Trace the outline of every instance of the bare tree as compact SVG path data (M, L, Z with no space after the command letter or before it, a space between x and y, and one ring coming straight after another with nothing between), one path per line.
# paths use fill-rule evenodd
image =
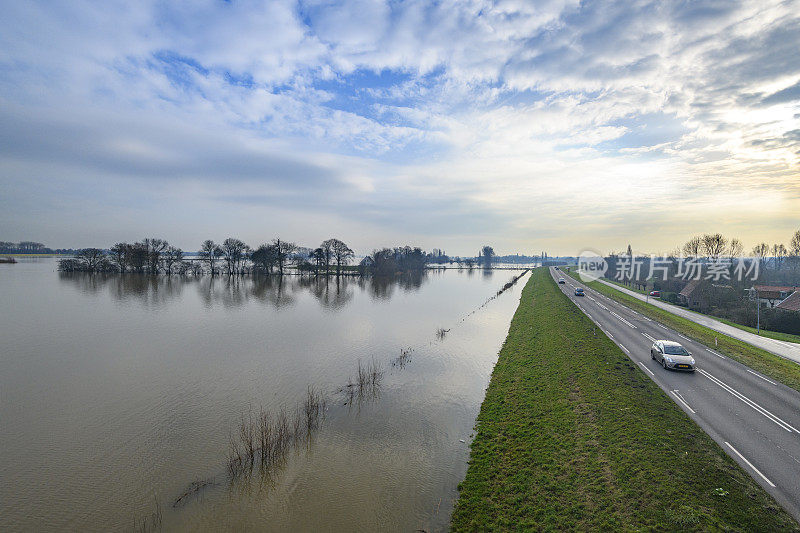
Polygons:
M223 242L221 246L226 264L226 271L229 276L238 272L241 265L246 256L248 249L247 245L241 240L233 238L228 238Z
M88 248L78 251L77 258L85 270L92 272L103 270L103 267L107 260L104 251L96 248Z
M328 274L330 270L330 267L333 256L333 249L334 243L338 239L327 239L321 243L320 249L322 249L324 256L324 263L326 274Z
M744 248L742 242L736 238L732 238L729 245L728 250L728 255L732 258L738 257L742 255Z
M691 257L698 257L700 253L703 248L703 242L701 237L695 236L688 240L683 246L682 250L685 255Z
M325 250L321 247L320 247L313 250L308 256L314 261L315 269L315 273L318 274L321 267L325 265L326 257Z
M183 253L181 249L169 245L163 253L163 261L165 270L167 275L171 275L173 267L177 264L180 264L183 260Z
M109 257L111 262L118 268L121 273L125 273L129 262L129 253L130 245L126 243L116 243L110 250Z
M251 260L256 268L268 273L272 273L272 270L277 261L276 247L271 244L263 244L251 253Z
M343 241L336 239L332 239L332 247L333 255L335 259L337 268L337 277L341 272L341 267L348 264L355 254Z
M789 248L789 252L791 256L796 257L800 257L800 230L797 230L793 235L790 241Z
M728 240L721 233L717 233L713 234L706 234L702 236L702 248L708 258L716 262L722 254L723 255L727 248Z
M149 238L142 241L147 250L147 261L150 274L156 274L158 271L162 253L168 246L167 240L153 238Z
M276 261L280 274L283 275L284 271L284 267L290 255L297 249L297 244L290 242L282 241L278 238L275 238L272 243L274 250Z
M495 257L495 252L491 246L487 245L483 246L479 255L482 259L484 268L490 267L493 260L494 255Z
M211 275L214 276L216 272L215 264L218 259L223 256L224 253L221 247L212 240L205 240L203 243L199 252L200 260L207 265Z
M762 242L754 247L752 251L754 255L758 259L760 263L759 265L762 270L764 269L769 253L770 248L768 244Z

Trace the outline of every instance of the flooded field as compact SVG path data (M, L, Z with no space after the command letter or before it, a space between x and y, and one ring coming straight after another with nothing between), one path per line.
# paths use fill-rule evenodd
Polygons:
M432 531L445 529L466 468L472 427L526 277L496 298L492 298L518 271L445 270L394 280L283 278L188 279L132 275L58 274L53 258L0 266L0 288L4 302L0 315L0 416L1 520L3 530L129 530L156 526L168 530L361 530Z

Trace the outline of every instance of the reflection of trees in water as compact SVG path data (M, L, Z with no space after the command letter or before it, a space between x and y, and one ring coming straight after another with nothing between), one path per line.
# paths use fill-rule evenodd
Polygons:
M361 278L359 285L363 289L367 290L372 297L378 299L390 299L392 296L396 287L405 292L412 292L418 290L428 278L428 271L413 271L393 276L374 276L367 278Z
M298 293L308 292L326 309L335 310L343 308L353 299L356 289L366 292L374 299L390 299L396 289L406 292L417 291L430 275L442 275L438 273L429 274L423 271L390 276L355 277L351 276L285 276L275 275L195 277L160 276L132 273L106 273L62 272L58 275L62 282L73 286L80 292L86 294L98 294L106 290L117 301L138 300L148 305L161 305L180 298L186 286L195 286L205 307L209 308L218 305L228 308L240 307L253 299L276 309L288 307L296 303Z
M179 278L130 273L122 275L110 273L60 272L59 277L62 282L74 285L80 293L95 295L105 290L115 299L120 301L135 300L141 301L148 305L161 305L181 296L184 289L188 284L197 283L197 279L189 278Z

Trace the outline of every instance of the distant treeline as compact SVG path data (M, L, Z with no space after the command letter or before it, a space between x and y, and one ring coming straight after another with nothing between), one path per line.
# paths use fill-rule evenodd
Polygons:
M51 249L41 243L30 241L23 241L16 243L12 242L0 241L0 254L75 254L78 250L70 249Z
M428 262L442 262L442 258L447 257L440 249L428 254L418 247L406 246L376 250L356 265L351 265L355 254L347 244L336 238L325 240L315 249L299 247L294 243L277 238L253 248L237 238L229 238L218 244L211 240L206 240L197 253L189 256L179 248L171 245L164 239L150 238L134 243L119 242L109 249L89 248L78 250L73 257L59 260L59 270L66 272L107 272L152 274L205 275L284 274L287 268L296 273L319 275L354 275L375 274L386 275L424 270Z

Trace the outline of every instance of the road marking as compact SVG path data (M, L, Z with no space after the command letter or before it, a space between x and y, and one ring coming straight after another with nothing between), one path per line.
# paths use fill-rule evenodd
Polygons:
M694 410L690 407L678 392L677 388L676 390L671 390L670 392L675 396L677 400L687 408L692 414L696 414Z
M650 322L651 322L653 321L649 318L645 316L643 316L644 319Z
M592 316L592 315L585 311L584 311L587 316L591 319L594 320Z
M707 351L720 358L724 358L725 357L716 352L710 349L706 348Z
M776 485L773 483L739 452L732 446L729 442L725 441L725 444L753 470L768 484L775 489Z
M668 329L667 327L661 324L656 324L660 327L666 330Z
M619 346L625 351L630 354L630 352L625 346L620 343Z
M611 311L611 314L630 327L637 330L636 326L631 323L625 319L625 318L613 311Z
M798 430L782 419L731 387L701 368L696 370L720 386L767 418L775 423L782 428L791 433L793 431L800 434Z
M650 369L645 366L645 364L640 361L638 363L642 368L652 376L656 376L655 375Z
M691 340L690 341L692 340L684 335L680 334L677 334L682 338L687 340Z
M653 342L654 342L657 340L648 334L643 332L641 334L648 339Z
M596 302L595 298L594 298L590 296L588 296L589 299Z
M770 380L763 376L762 376L755 372L749 369L746 369L746 371L760 378L765 381L766 381L774 385L777 385L777 383Z
M606 333L609 337L613 339L614 337L610 332L606 331Z
M607 307L601 303L599 302L597 302L597 305L601 307L602 309L607 310L608 310L608 307Z

